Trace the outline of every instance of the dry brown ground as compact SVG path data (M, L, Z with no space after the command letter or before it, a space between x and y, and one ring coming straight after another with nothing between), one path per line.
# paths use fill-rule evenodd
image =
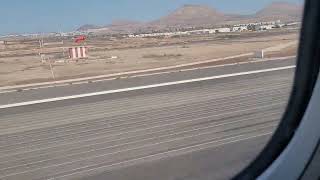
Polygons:
M119 42L115 41L117 48L106 50L102 41L96 44L91 43L90 58L86 61L75 63L54 63L54 69L55 75L57 79L64 79L78 77L82 77L128 71L162 67L200 61L252 52L258 50L287 43L297 39L297 33L291 33L289 34L284 34L268 36L263 35L243 38L218 39L214 41L204 41L184 43L183 44L175 42L170 45L166 45L163 41L170 42L170 39L165 39L159 40L153 39L123 40L123 47L120 48ZM25 56L12 56L15 52L14 50L10 51L5 51L0 49L0 86L20 84L52 80L51 72L48 64L42 64L39 57L35 55ZM281 52L271 52L266 56L281 56L295 54L295 48L290 47ZM39 51L33 47L25 50L25 45L21 45L19 52L24 51L29 51L34 52ZM126 41L137 41L135 47L137 48L127 48L131 44ZM47 48L46 51L55 51L60 48ZM112 47L109 40L105 45L105 47ZM116 59L110 59L111 56L116 56ZM175 38L173 41L180 40Z
M295 46L291 46L286 48L281 51L278 51L266 53L265 57L267 58L278 57L292 56L296 56L297 55L298 47L297 45L293 45Z

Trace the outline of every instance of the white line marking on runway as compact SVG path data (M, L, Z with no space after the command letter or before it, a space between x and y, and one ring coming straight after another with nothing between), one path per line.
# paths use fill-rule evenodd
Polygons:
M196 151L200 151L209 147L201 147L203 146L210 145L214 143L217 143L222 142L219 144L211 146L211 148L216 148L229 144L233 144L239 142L261 137L270 135L274 132L267 132L263 134L254 135L256 136L242 137L246 135L243 135L235 136L211 142L204 143L196 145L178 149L165 152L151 155L129 160L116 163L110 165L102 166L97 168L93 168L86 170L72 173L65 175L54 177L58 179L63 178L85 172L88 173L91 171L100 169L104 169L108 168L109 169L116 166L134 163L137 161L146 160L146 159L155 158L161 156L165 156L157 159L162 159L166 157L170 156L171 153L176 153L185 150L184 154ZM223 142L223 141L231 140L228 142ZM238 138L240 139L235 139Z
M33 87L30 83L30 85L24 85L27 87L31 87L29 88L23 88L24 86L23 85L19 86L15 86L19 89L11 89L15 87L10 87L12 88L4 87L0 87L0 94L11 93L17 92L18 90L25 91L43 89L55 87L59 87L72 85L76 85L92 83L109 81L114 80L126 78L144 77L162 74L166 74L196 70L206 69L211 68L223 67L230 66L247 64L254 63L259 63L268 61L281 60L288 60L288 58L295 58L295 56L287 56L289 57L268 58L267 59L255 60L247 61L243 62L226 64L209 66L202 67L186 68L175 70L167 71L163 71L154 73L150 70L145 71L147 72L151 72L152 73L145 73L141 74L137 73L125 73L126 76L118 75L110 75L108 76L113 78L111 78L105 77L107 78L99 79L97 76L96 80L92 77L87 78L87 80L71 81L67 83L62 83L58 82L50 83L52 85L40 85L43 84L49 84L47 83L39 83ZM117 73L120 74L122 73ZM138 75L133 75L136 74ZM21 89L18 88L20 87Z
M295 65L291 65L293 66L289 66L274 68L259 70L236 73L214 76L201 78L185 80L156 84L127 88L112 90L98 92L83 94L68 96L53 98L39 100L31 101L24 102L11 104L3 105L0 106L0 109L4 109L8 108L24 106L36 104L46 103L51 102L67 100L81 98L94 96L110 94L140 90L153 88L169 86L183 84L197 82L219 79L238 76L263 73L283 70L292 69L296 67Z

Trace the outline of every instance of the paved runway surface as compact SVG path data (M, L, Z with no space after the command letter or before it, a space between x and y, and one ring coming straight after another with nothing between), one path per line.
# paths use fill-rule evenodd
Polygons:
M69 100L5 109L0 109L0 179L79 179L160 179L228 179L244 167L257 155L276 127L284 110L291 86L294 68L278 71L232 77L220 79L155 88ZM293 64L293 60L276 62L270 66L269 62L247 66L249 70L254 70ZM54 89L43 89L24 93L38 93L42 96L48 98L48 92ZM226 71L219 70L220 74L237 72L238 65ZM189 76L196 76L198 71L189 71ZM173 81L182 75L171 75ZM159 75L159 81L163 81L163 75ZM16 93L6 95L14 97ZM80 87L79 93L85 92ZM245 66L240 67L246 71ZM4 93L0 99L5 98ZM63 91L57 91L58 95ZM34 96L28 100L34 100Z
M158 83L161 83L173 81L178 81L187 79L191 79L218 75L225 74L256 70L261 68L265 69L277 67L281 67L295 64L295 59L290 58L285 60L259 61L245 64L220 66L216 67L206 68L188 71L176 72L171 72L159 74L149 75L145 76L140 74L139 77L131 78L125 78L114 80L97 82L90 84L76 84L65 86L59 86L55 87L47 88L46 87L34 90L26 90L21 92L3 93L2 94L0 90L0 105L34 100L39 99L50 98L73 95L77 94L90 93L98 91L112 90L115 89L126 88L136 86L140 86Z

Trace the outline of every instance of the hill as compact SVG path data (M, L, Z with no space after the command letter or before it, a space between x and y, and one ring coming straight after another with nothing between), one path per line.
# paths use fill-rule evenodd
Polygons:
M203 5L184 5L184 6L176 10L168 15L157 20L149 23L149 25L153 26L168 27L176 27L195 26L203 26L215 24L220 23L226 20L226 18L224 14L218 11L213 8Z
M178 28L201 27L208 27L231 24L247 23L251 22L266 21L271 21L280 20L284 22L297 21L301 20L303 6L285 2L274 2L254 14L245 15L229 14L225 14L211 7L204 5L185 5L179 8L165 16L151 22L143 23L133 21L121 20L115 21L111 24L106 26L101 27L93 25L85 25L77 29L82 31L89 30L99 31L99 28L106 33L123 33L146 32L150 32L156 30L161 30L169 28Z
M272 20L279 19L283 21L297 21L301 19L302 15L303 6L285 2L274 2L269 5L256 13L255 16L258 20L262 20L267 21Z
M83 25L76 30L79 31L86 31L90 29L98 29L102 27L99 26L90 24L87 24Z

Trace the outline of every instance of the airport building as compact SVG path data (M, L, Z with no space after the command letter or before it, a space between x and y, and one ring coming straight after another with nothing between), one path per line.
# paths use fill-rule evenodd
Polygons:
M259 25L255 26L255 30L257 31L270 30L276 27L274 26L276 25L269 24L271 25Z
M233 32L240 32L247 31L248 30L248 26L234 26L232 29Z

